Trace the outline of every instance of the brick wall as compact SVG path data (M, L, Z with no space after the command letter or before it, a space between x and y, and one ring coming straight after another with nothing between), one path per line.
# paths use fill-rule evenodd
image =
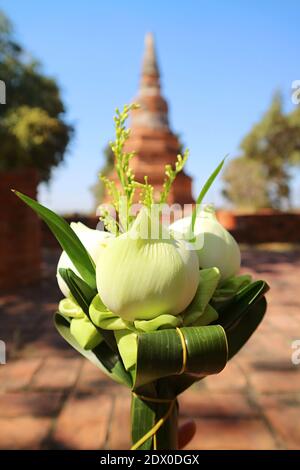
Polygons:
M35 199L37 195L37 185L38 181L37 174L34 170L27 170L18 172L0 172L0 205L1 209L0 224L0 289L5 288L12 288L18 285L25 285L37 280L40 276L41 246L41 235L40 222L32 210L29 208L10 191L11 188L17 189Z
M267 243L300 243L300 213L294 212L278 212L266 209L252 214L248 214L236 213L228 211L219 211L218 216L221 223L229 229L238 242L250 244Z

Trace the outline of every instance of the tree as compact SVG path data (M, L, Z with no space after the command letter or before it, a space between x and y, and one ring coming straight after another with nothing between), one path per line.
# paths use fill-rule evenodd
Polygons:
M1 143L0 166L0 171L10 170L27 167L34 167L39 171L40 179L46 181L50 178L52 168L57 166L63 159L73 131L72 126L65 122L64 114L65 110L58 86L54 80L44 75L38 62L30 59L28 54L15 40L11 24L4 14L0 12L0 79L4 81L6 85L7 105L0 105L0 139Z
M235 207L246 210L250 210L262 208L270 206L270 202L266 188L266 177L263 166L261 163L255 160L243 157L239 157L231 160L227 165L223 174L223 180L225 183L225 187L223 190L223 194Z
M291 176L290 171L293 166L299 164L300 160L300 108L296 108L293 112L285 113L283 109L282 97L278 93L274 96L269 108L262 118L251 130L245 137L240 144L241 154L239 157L239 162L243 161L245 165L245 170L238 162L240 173L245 175L244 182L246 189L251 193L251 185L246 170L250 168L250 161L256 161L260 166L260 181L263 177L265 181L266 199L266 204L270 207L281 209L290 205L290 184ZM233 195L235 190L232 178L226 182L225 193L229 200L238 204L238 194ZM261 197L258 198L260 202L265 198L261 193ZM254 167L249 170L253 173ZM258 172L258 165L255 171Z

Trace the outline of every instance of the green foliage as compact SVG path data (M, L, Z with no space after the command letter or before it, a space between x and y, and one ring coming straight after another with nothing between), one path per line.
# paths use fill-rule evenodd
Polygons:
M126 152L125 146L130 134L130 129L126 129L126 121L131 110L138 108L138 104L134 103L129 105L125 105L122 111L116 108L116 114L114 118L115 126L115 140L109 143L112 151L106 150L106 163L104 169L100 175L100 180L104 186L119 217L119 229L127 231L135 217L130 212L136 190L140 191L139 202L150 209L154 202L154 188L148 181L148 177L144 176L144 182L142 183L135 180L135 176L130 166L130 162L136 152ZM166 165L165 170L165 180L157 202L162 204L166 202L172 185L178 173L183 170L189 154L187 149L182 156L178 154L174 169L171 165ZM108 229L112 222L109 213L105 211L99 217ZM92 189L96 197L99 195L103 198L103 186L98 184ZM107 176L114 166L119 181L118 183ZM117 227L115 224L112 231L116 232Z
M114 159L114 165L120 184L118 186L114 180L109 179L106 175L100 174L100 178L104 184L107 191L110 196L116 211L119 215L120 223L123 229L127 230L133 218L133 217L130 213L130 209L133 199L136 187L132 170L129 165L130 161L134 155L134 152L126 152L124 149L125 144L130 134L130 129L126 128L125 124L131 110L137 108L138 104L133 104L129 105L125 105L122 111L116 108L116 113L114 118L115 128L115 140L109 143ZM104 223L107 227L107 218L105 214L99 217ZM121 208L120 204L124 204Z
M187 161L189 155L189 151L187 148L184 152L183 156L179 155L177 155L177 160L175 164L175 168L174 168L170 165L169 164L165 166L165 173L166 177L164 182L162 191L160 195L160 203L166 203L172 185L176 177L183 169Z
M293 165L299 165L300 159L300 107L289 113L284 112L282 99L280 94L275 94L269 108L258 123L254 125L250 132L245 136L240 145L242 153L237 164L232 164L225 178L225 196L237 206L244 206L249 204L250 197L244 197L247 191L252 194L257 191L251 205L256 208L263 205L279 209L290 206L290 170ZM244 184L244 191L235 180L240 170L241 172L239 178ZM249 161L257 162L257 166L249 164ZM241 167L245 164L245 168Z
M54 80L42 74L40 65L34 60L28 60L28 54L19 44L15 42L12 27L8 19L0 11L0 77L6 85L7 104L0 106L0 138L1 144L0 171L10 170L27 167L35 167L39 172L41 180L49 180L52 168L57 166L63 159L68 144L72 134L72 127L65 122L64 115L65 111L58 86Z
M223 176L224 185L223 194L236 208L247 210L253 210L268 207L272 204L271 203L267 190L267 175L263 164L259 161L244 157L239 157L229 161L224 171Z
M153 205L154 197L154 189L152 185L148 183L148 176L144 176L144 185L141 185L140 203L141 202L142 203L149 208L151 208L152 203Z
M165 417L156 436L157 449L176 448L177 418L177 411L176 396L182 392L194 383L208 375L216 373L223 369L228 358L232 358L251 336L263 318L266 310L265 294L269 287L262 281L258 281L249 285L235 294L231 301L220 312L220 324L205 326L192 326L179 329L185 340L187 351L185 367L182 373L181 368L183 361L183 346L178 332L173 328L138 334L137 353L137 365L127 371L124 366L124 361L115 346L116 341L115 337L105 334L112 333L99 328L103 341L97 346L91 350L84 350L72 335L70 329L70 319L58 313L55 316L55 324L58 331L69 344L113 379L124 384L133 390L132 399L132 413L131 418L133 443L143 440L137 447L141 449L153 449L153 433L149 433L153 426ZM78 293L70 282L69 286L74 296ZM85 295L80 287L81 295ZM89 302L88 297L85 303Z
M14 191L17 196L40 216L48 226L54 235L64 251L65 251L84 280L92 290L96 288L96 280L95 265L85 248L76 234L69 225L63 218L47 208L43 206L36 201L25 195L17 191Z
M226 157L226 155L224 158L213 172L206 181L202 188L196 201L196 204L193 210L190 229L191 239L193 239L194 235L194 230L197 214L201 207L201 205L205 196L218 175L222 169L223 168Z
M125 152L124 147L125 143L128 139L130 134L130 129L126 129L125 123L128 118L130 111L138 108L137 104L134 103L130 105L125 105L122 111L116 110L116 114L114 118L115 126L115 141L110 142L111 149L115 157L115 167L121 186L120 193L126 197L130 206L135 191L134 180L134 175L129 165L130 161L136 152Z

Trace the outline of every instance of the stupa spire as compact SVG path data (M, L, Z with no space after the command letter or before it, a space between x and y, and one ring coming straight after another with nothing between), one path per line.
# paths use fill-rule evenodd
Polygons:
M148 32L145 37L145 48L142 65L140 84L137 96L134 101L140 104L140 109L132 112L132 128L146 127L151 128L169 130L168 111L168 106L165 100L161 94L160 85L160 76L153 34Z
M126 152L136 152L135 156L130 163L137 182L144 182L144 176L148 175L148 182L154 186L154 198L158 195L163 186L165 177L165 165L174 165L180 150L180 143L177 136L171 130L168 118L168 105L161 93L160 80L160 74L153 34L149 33L145 35L145 47L142 64L140 83L137 96L132 100L141 106L131 112L131 132L125 148ZM191 191L192 180L184 171L179 174L174 183L169 196L169 203L190 204L194 202ZM117 175L115 170L112 176L118 185ZM139 201L139 194L137 190L135 199ZM109 195L107 194L105 200L109 203Z
M155 76L159 79L159 74L160 76L159 70L156 52L155 46L154 35L151 33L147 33L145 37L145 48L142 67L142 79L145 75L147 77L148 75Z

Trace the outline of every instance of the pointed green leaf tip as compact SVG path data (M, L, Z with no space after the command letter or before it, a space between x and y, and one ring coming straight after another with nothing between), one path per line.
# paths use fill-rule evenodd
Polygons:
M226 155L219 165L217 167L210 176L202 188L196 202L196 205L193 211L190 229L190 233L193 235L191 237L193 240L194 236L194 228L199 208L205 196L218 175L222 169L225 161L228 155Z
M93 262L85 248L75 233L66 221L58 215L29 197L17 191L12 190L17 196L39 215L48 226L60 244L62 248L68 255L82 277L91 288L95 289L96 285L95 272L95 267Z

